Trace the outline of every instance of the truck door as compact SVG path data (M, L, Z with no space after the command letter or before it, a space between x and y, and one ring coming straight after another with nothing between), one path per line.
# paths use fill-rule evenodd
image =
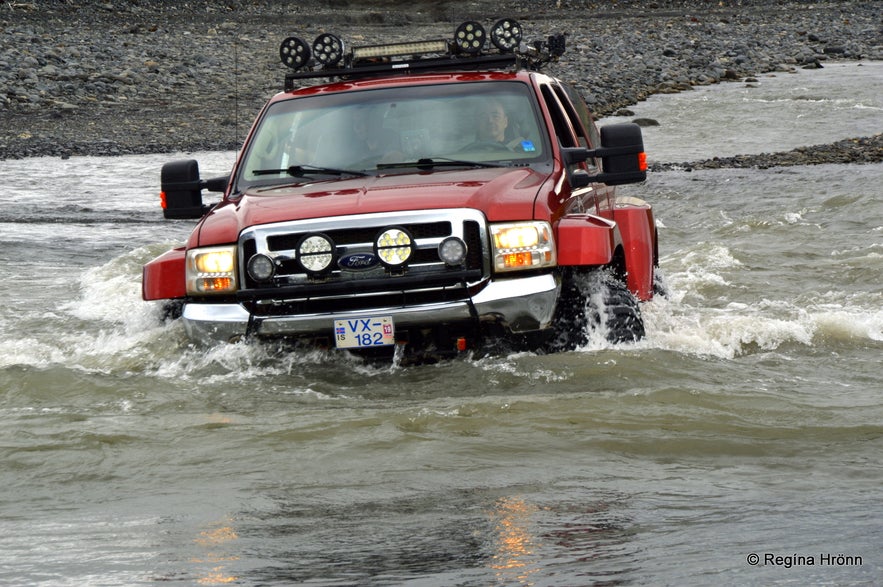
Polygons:
M600 134L588 108L577 90L573 87L564 83L560 83L553 86L573 126L576 130L577 138L580 147L597 148L601 146ZM612 219L612 205L615 189L602 184L594 184L594 190L591 194L591 202L586 203L587 208L594 205L599 213ZM587 161L587 168L590 174L596 174L600 172L600 161L594 158Z
M569 98L561 87L556 84L543 84L542 89L542 96L551 117L557 139L560 147L584 147L589 148L591 144L587 133L578 115ZM573 191L570 198L565 202L563 213L586 213L599 214L599 204L597 194L599 185L593 184ZM592 174L597 173L597 162L592 159L585 163L571 164L570 172L575 168L581 168Z

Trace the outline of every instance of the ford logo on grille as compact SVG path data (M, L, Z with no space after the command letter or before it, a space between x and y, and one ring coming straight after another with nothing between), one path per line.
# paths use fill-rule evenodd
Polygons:
M378 257L371 253L353 253L341 257L338 261L338 265L345 270L355 271L368 270L378 265L380 261Z

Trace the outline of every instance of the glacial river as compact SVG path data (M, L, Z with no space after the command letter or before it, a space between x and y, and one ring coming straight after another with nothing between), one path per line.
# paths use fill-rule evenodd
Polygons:
M0 457L0 584L63 586L136 585L710 585L879 585L883 573L883 164L656 173L630 190L654 203L661 240L661 267L670 295L644 305L648 337L638 344L611 346L598 339L574 352L550 356L519 354L414 367L368 366L334 353L285 351L272 345L238 344L201 348L188 344L179 323L162 323L157 306L140 301L141 264L186 238L192 223L162 221L157 196L161 163L186 154L118 158L43 158L0 163ZM652 99L633 110L662 124L645 132L651 160L676 162L742 153L759 153L883 132L883 65L872 62L760 78L756 88L727 84ZM234 153L198 153L204 175L225 173Z

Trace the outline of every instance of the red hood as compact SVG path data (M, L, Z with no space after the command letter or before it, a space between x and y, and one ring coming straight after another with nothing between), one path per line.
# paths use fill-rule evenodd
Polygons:
M529 168L487 168L475 169L362 177L313 182L291 186L255 188L248 191L238 200L220 206L205 218L198 233L199 243L191 242L190 247L235 242L241 230L248 227L268 223L345 215L445 208L469 208L481 210L491 222L533 219L535 200L548 176Z

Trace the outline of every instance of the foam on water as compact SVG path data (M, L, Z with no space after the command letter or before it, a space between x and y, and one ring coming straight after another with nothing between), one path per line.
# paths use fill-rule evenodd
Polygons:
M775 300L763 299L750 303L731 301L719 307L697 305L695 300L686 301L690 288L702 288L708 282L705 276L690 275L685 279L674 276L671 281L689 289L678 291L677 286L668 298L658 297L641 307L649 335L639 346L732 359L751 352L775 350L785 345L796 344L817 347L836 340L857 343L863 341L880 341L883 322L883 295L869 293L862 299L845 300L841 303L808 302L800 297L790 300Z
M0 366L25 365L40 367L63 365L74 369L99 372L135 372L170 380L198 380L210 386L234 380L252 381L269 376L290 376L307 368L332 364L368 377L387 373L396 366L367 366L349 355L323 351L291 351L274 344L258 343L217 344L206 348L189 344L178 321L162 321L160 304L144 303L139 296L141 264L164 248L163 244L135 248L102 265L85 269L81 274L78 297L61 305L56 312L43 312L33 318L51 323L45 335L20 337L7 341ZM786 344L817 345L830 340L883 340L883 294L870 292L851 296L838 292L786 300L762 299L749 303L728 299L733 287L725 272L744 266L725 245L699 242L686 251L677 251L663 258L667 295L641 305L648 336L637 345L610 345L600 329L579 352L588 353L614 348L655 349L730 359L759 350L775 350ZM523 368L517 354L502 360L490 358L476 360L474 364L490 373L497 371L516 373ZM521 376L549 382L568 378L557 372L531 370ZM866 257L878 263L881 256L876 252ZM853 261L856 251L847 252Z

